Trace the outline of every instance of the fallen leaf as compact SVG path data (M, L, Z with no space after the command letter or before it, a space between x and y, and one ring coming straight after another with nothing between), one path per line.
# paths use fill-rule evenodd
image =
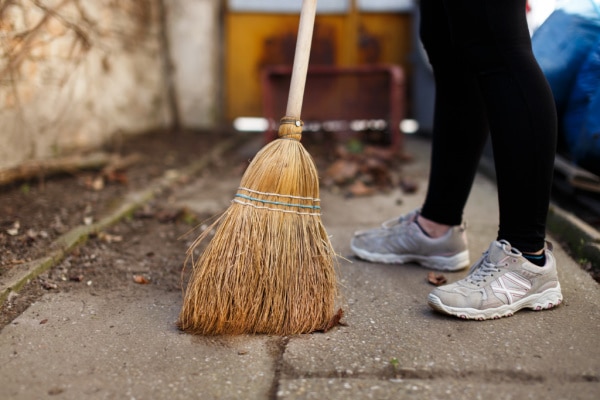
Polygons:
M350 153L347 147L341 144L339 144L335 147L334 152L334 154L336 158L348 158L350 155Z
M58 285L52 282L51 282L44 280L40 280L40 283L43 288L47 290L56 289L58 288Z
M105 232L99 232L97 236L98 238L99 239L107 243L120 242L123 240L122 236L109 234Z
M323 330L324 333L328 331L337 325L346 326L346 324L340 321L343 316L345 312L340 308L334 315Z
M435 272L431 271L429 272L428 273L428 282L435 286L439 286L445 284L447 281L446 277L442 274L436 274Z
M48 319L45 319L41 320L39 324L46 324L48 321Z
M149 219L154 217L154 212L148 209L143 209L145 210L140 210L135 212L134 215L135 218L140 219Z
M81 275L71 275L69 276L69 280L75 282L79 282L83 281L84 277L84 276L80 274Z
M15 236L19 234L20 224L20 222L19 221L15 221L12 226L12 227L6 230L7 233L11 236Z
M161 210L155 213L155 216L158 221L162 223L167 223L174 222L179 219L178 218L184 214L184 210L182 209L179 209L175 210Z
M133 275L133 280L135 283L142 284L148 284L150 283L149 279L148 279L142 275Z
M30 229L27 230L26 235L28 239L35 240L38 235L38 234L35 230L30 228Z
M94 190L95 191L99 191L103 189L105 185L104 178L101 176L86 176L83 181L83 185L88 189Z
M364 159L363 163L361 165L361 170L364 172L374 171L378 173L384 172L388 172L388 168L384 162L380 159L374 158L369 158L371 157Z
M400 182L400 187L404 193L410 194L415 193L418 189L418 183L414 180L411 178L403 177Z
M366 146L364 150L364 154L368 157L373 157L383 161L392 161L397 156L391 148L385 148L374 146Z
M48 390L48 395L52 396L61 394L62 393L65 391L63 388L56 387L54 388L50 388L52 389Z
M332 164L326 171L326 176L331 178L334 182L339 184L347 182L353 179L356 175L360 166L355 162L343 159L339 159Z
M348 192L349 195L355 197L365 196L372 195L375 191L375 189L366 185L361 181L356 181L349 187Z
M107 181L112 183L127 184L128 182L128 177L125 171L116 171L107 171L106 175L105 173Z

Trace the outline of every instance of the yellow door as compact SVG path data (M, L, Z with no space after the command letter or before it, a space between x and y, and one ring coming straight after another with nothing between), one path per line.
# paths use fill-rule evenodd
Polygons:
M275 1L271 0L229 0L225 18L226 51L225 56L225 116L229 121L242 116L262 116L260 72L265 65L292 65L299 19L300 0ZM354 66L368 64L398 64L410 75L409 53L411 49L412 0L319 0L310 59L311 65Z

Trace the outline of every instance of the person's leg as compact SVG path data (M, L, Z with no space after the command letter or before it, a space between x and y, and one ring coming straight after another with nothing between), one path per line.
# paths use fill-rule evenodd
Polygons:
M553 100L549 87L531 52L531 44L525 18L525 0L444 0L449 16L454 42L460 50L466 63L477 77L489 122L495 159L500 211L500 225L497 241L493 241L487 251L471 268L467 277L454 283L436 288L429 294L428 303L434 310L468 319L492 319L511 315L523 308L538 310L551 308L563 301L555 263L550 244L545 245L545 224L551 185L556 137L556 118ZM535 260L521 252L543 251L542 260Z
M535 252L544 249L546 220L550 197L556 141L556 112L551 90L533 55L524 9L526 0L445 0L451 23L451 28L455 43L460 49L465 61L476 75L486 109L491 132L499 196L500 218L498 239L504 239L523 252Z
M426 50L433 65L436 85L436 106L435 110L431 170L427 200L421 211L414 211L396 219L384 223L382 227L355 233L351 242L351 249L359 257L368 261L400 264L412 262L434 269L452 271L466 268L469 263L465 226L462 222L462 211L472 184L477 164L485 138L486 131L481 100L477 92L475 79L466 75L449 42L449 28L442 0L421 0L421 35Z
M351 242L352 251L361 258L371 261L394 263L417 262L430 268L445 270L457 270L466 267L469 261L465 230L462 220L463 209L470 191L487 134L483 105L478 89L476 77L465 65L453 43L448 18L443 0L421 0L420 5L420 36L433 69L435 82L435 102L431 164L427 195L420 212L411 213L396 220L384 223L384 227L356 233Z
M461 52L456 47L446 8L443 0L421 0L420 5L421 19L420 36L432 66L435 80L435 98L431 164L427 195L420 214L425 220L419 219L419 222L427 232L437 236L441 225L446 227L460 225L464 207L468 198L488 132L482 101L476 76L466 65Z

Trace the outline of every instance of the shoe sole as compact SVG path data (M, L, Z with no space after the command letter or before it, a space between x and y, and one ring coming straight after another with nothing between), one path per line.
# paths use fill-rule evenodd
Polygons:
M468 267L470 263L468 250L461 252L449 257L441 256L430 256L408 255L388 254L372 253L362 249L356 248L351 245L351 248L355 255L361 259L372 262L390 264L399 264L416 263L426 268L442 271L457 271L462 270Z
M430 307L439 312L455 316L462 319L477 320L482 320L497 319L511 316L518 311L522 309L527 308L537 311L550 309L560 304L563 298L561 292L560 283L557 287L548 289L543 292L530 295L514 303L505 305L495 308L481 310L470 308L461 308L451 307L443 304L440 298L432 293L428 297L428 303Z

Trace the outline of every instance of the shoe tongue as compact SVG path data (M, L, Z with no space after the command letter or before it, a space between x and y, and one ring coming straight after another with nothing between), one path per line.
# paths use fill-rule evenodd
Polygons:
M493 263L497 264L501 261L508 255L511 253L511 247L509 243L504 241L493 241L488 250L488 260Z

